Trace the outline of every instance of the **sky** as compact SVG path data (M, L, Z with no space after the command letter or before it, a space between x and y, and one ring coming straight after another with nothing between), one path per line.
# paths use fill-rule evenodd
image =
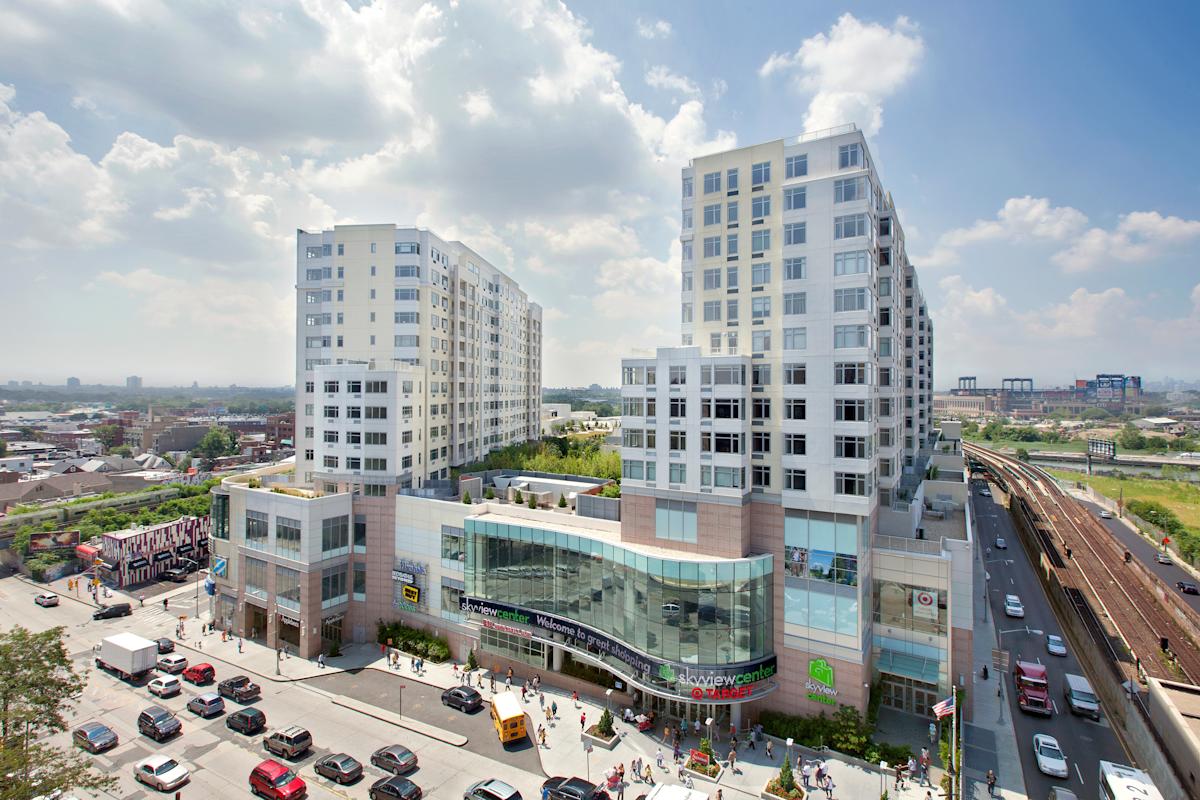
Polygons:
M516 279L545 310L544 384L617 384L621 354L679 342L679 174L693 156L851 122L865 131L885 187L893 195L935 326L935 386L945 388L967 374L992 387L1005 377L1031 377L1043 387L1102 372L1200 378L1200 210L1198 5L1162 3L1151 12L1117 3L689 3L448 0L444 2L206 2L6 0L0 7L0 232L9 243L0 259L1 380L116 382L136 373L148 384L286 385L294 379L295 231L346 223L416 224L468 244Z

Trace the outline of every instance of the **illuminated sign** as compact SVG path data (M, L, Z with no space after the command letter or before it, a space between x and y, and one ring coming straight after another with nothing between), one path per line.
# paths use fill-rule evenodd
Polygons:
M420 589L413 585L405 585L402 589L402 595L404 600L418 605L420 601Z
M519 637L530 639L532 638L532 632L511 626L488 619L485 619L481 621L483 627Z
M808 692L806 697L812 701L829 705L837 705L835 698L838 693L834 685L835 681L835 675L833 667L823 658L809 660L809 677L805 685Z
M394 569L392 572L392 580L408 584L415 584L415 576L411 573Z

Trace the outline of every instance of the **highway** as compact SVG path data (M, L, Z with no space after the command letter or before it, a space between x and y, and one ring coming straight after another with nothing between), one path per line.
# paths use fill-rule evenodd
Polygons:
M1001 645L1010 655L1010 673L999 677L993 672L986 683L976 685L995 692L997 677L1002 679L1008 714L1013 720L1028 796L1037 800L1045 799L1052 786L1068 787L1082 798L1098 796L1096 778L1099 760L1131 763L1104 715L1099 722L1072 714L1065 705L1063 694L1065 673L1083 674L1069 642L1067 657L1049 655L1045 642L1045 633L1062 634L1062 628L1054 614L1006 509L978 492L985 484L983 480L971 480L971 498L976 514L979 548L993 548L986 561L989 608L1000 636ZM1049 718L1020 711L1015 699L1011 670L1018 657L1047 665L1051 699L1055 705L1055 713ZM1038 770L1032 749L1033 736L1038 733L1050 734L1057 739L1070 764L1070 778L1066 780L1046 776ZM1011 593L1020 596L1025 608L1025 619L1008 618L1004 612L1004 596ZM1008 550L996 550L995 543L997 536L1007 540Z

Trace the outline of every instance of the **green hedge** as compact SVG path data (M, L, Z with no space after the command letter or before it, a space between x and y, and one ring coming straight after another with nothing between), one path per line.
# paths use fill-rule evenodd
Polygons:
M400 650L429 660L436 663L446 661L450 655L449 645L445 638L433 636L424 631L404 625L398 622L385 622L381 620L377 623L377 641L381 644L386 644L390 639L393 646Z
M843 705L831 716L796 716L774 711L763 711L759 719L765 732L782 739L793 738L797 744L813 749L823 747L876 764L881 760L893 764L907 761L914 752L907 746L875 741L870 735L876 727L874 721L878 713L878 703L871 702L868 706L869 721L865 722L855 708Z

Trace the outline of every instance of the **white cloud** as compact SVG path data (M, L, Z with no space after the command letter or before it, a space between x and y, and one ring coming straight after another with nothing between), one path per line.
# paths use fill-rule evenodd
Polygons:
M938 267L958 263L960 248L984 242L1023 242L1037 240L1059 242L1075 237L1087 225L1087 216L1070 206L1055 207L1045 198L1027 196L1008 199L993 219L978 220L970 226L949 230L940 236L931 252L914 260L919 266Z
M1068 248L1054 255L1052 260L1069 272L1085 271L1106 261L1137 263L1149 261L1162 255L1172 247L1200 237L1200 221L1183 219L1175 216L1163 216L1157 211L1132 212L1121 217L1116 227L1110 231L1099 228L1090 228Z
M760 68L759 73L764 78L779 73L793 75L796 88L812 95L804 121L805 130L818 130L854 122L868 135L875 135L882 126L883 102L906 84L916 70L924 54L924 43L914 23L901 15L890 28L876 23L864 23L847 12L841 16L828 33L820 33L804 40L795 52L772 54Z
M648 21L638 18L636 21L636 28L638 35L642 38L650 40L668 38L672 32L672 26L668 21L659 19L659 20Z
M1066 301L1042 308L1021 316L1027 331L1035 337L1045 340L1079 339L1089 340L1105 334L1110 334L1115 321L1131 316L1133 308L1124 289L1114 287L1098 292L1091 292L1084 288L1075 289Z
M633 252L639 248L638 237L633 229L622 224L613 215L596 218L579 219L552 225L537 221L529 221L524 224L524 233L553 254L571 256Z
M491 102L490 96L486 89L482 89L467 94L463 101L462 106L473 124L479 123L495 116L495 111Z
M654 88L669 90L694 97L698 97L701 93L699 87L687 77L674 73L667 67L663 65L657 65L650 68L645 75L645 83Z
M93 288L107 285L122 290L136 305L137 317L150 328L171 330L204 329L234 329L250 335L274 334L292 328L295 306L291 299L269 283L210 276L176 278L142 267L127 272L105 271L98 275Z

